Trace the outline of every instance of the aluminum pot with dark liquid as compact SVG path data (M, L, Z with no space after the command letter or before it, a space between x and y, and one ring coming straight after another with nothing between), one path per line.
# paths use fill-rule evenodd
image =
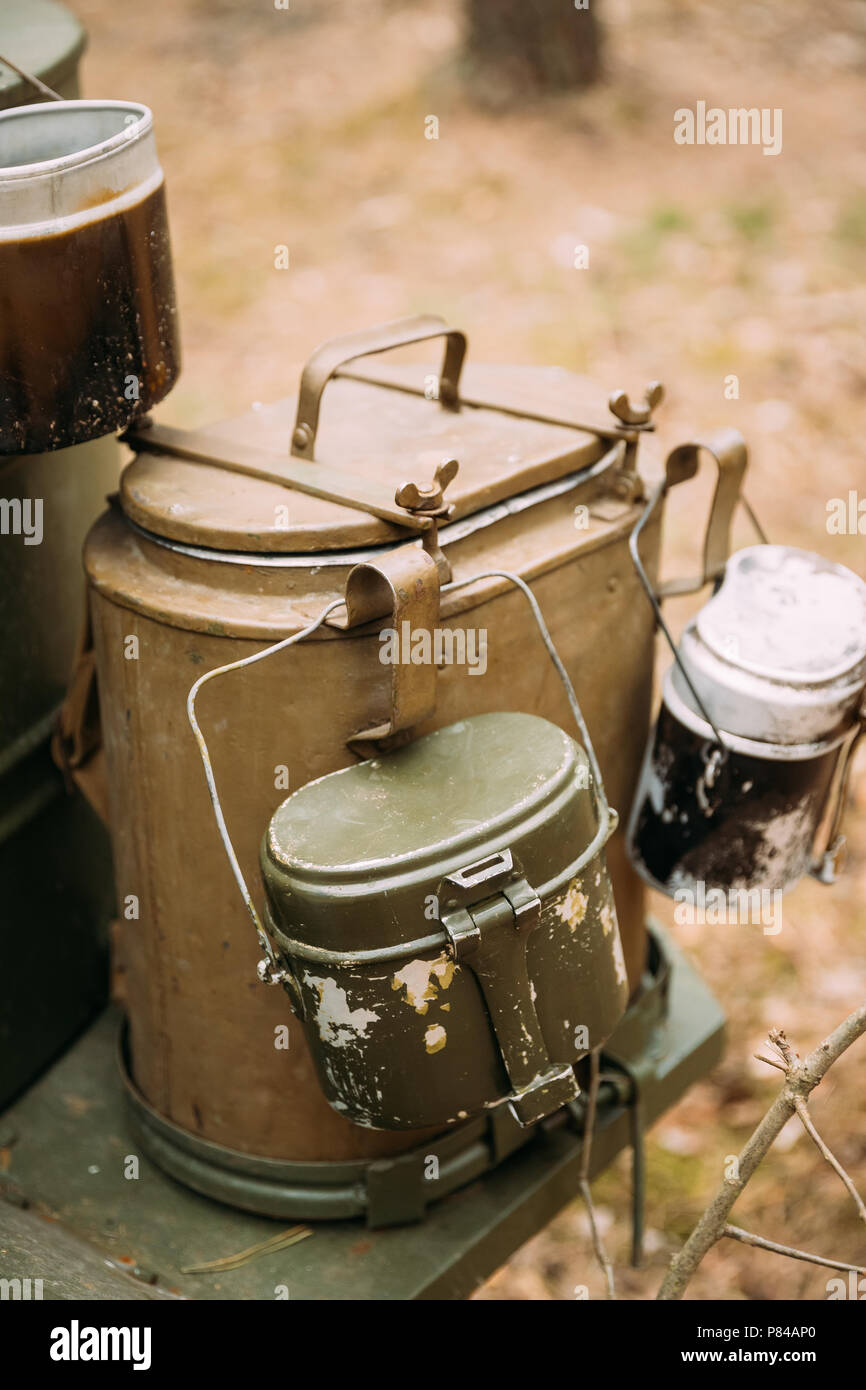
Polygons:
M179 342L162 170L157 157L151 112L140 104L122 101L61 101L0 111L0 455L32 454L66 447L117 432L165 397L179 372Z
M628 831L631 862L652 885L669 894L694 893L701 884L713 889L786 891L810 871L826 883L832 881L845 842L839 833L848 769L863 726L863 699L866 688L866 584L850 571L815 554L789 546L765 544L741 550L728 561L720 588L687 626L665 684L659 718L644 763Z

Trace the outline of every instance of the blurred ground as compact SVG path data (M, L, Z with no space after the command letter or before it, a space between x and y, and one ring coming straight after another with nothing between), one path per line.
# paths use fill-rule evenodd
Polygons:
M866 484L861 442L866 424L866 3L862 0L723 5L687 0L597 0L607 29L608 82L587 95L486 113L472 106L459 58L460 8L456 0L293 0L287 13L265 0L177 0L149 9L108 0L73 0L92 37L84 75L87 95L139 98L153 107L168 184L185 351L183 380L159 414L170 423L204 423L290 392L309 350L324 337L425 308L468 330L473 358L566 365L635 392L656 376L668 385L655 457L696 428L736 424L752 446L749 495L773 538L819 550L864 574L864 536L827 536L826 503ZM647 1268L628 1271L627 1167L623 1160L594 1189L624 1298L652 1297L668 1260L776 1091L776 1074L751 1059L770 1026L783 1026L801 1053L816 1044L866 993L866 757L855 780L847 874L833 891L808 882L786 900L782 934L764 937L756 927L675 928L731 1015L727 1061L656 1127L649 1140ZM850 1261L866 1262L866 1239L839 1181L793 1122L735 1210L735 1221L763 1235ZM571 1299L578 1284L603 1297L580 1204L573 1204L478 1293L488 1299ZM829 1271L726 1243L705 1259L690 1298L824 1299ZM703 98L710 105L783 108L784 149L775 159L754 148L683 148L673 144L673 111ZM866 1044L862 1041L836 1067L813 1099L817 1126L864 1192L866 1188ZM670 572L683 572L707 503L697 486L670 510L666 549ZM291 269L274 269L274 247L289 246ZM424 139L425 115L439 116L440 140ZM739 376L740 399L724 399L725 376ZM589 269L572 268L578 244L590 247ZM670 923L670 904L658 900L653 910Z

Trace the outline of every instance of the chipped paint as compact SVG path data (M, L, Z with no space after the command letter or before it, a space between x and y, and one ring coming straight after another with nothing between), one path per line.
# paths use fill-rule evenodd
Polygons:
M443 953L433 961L421 959L412 960L392 977L392 990L405 989L405 1001L420 1015L426 1014L430 1003L435 1001L440 990L446 990L451 984L455 968L455 963Z
M616 916L610 903L605 903L600 912L600 918L605 936L612 936L611 946L617 983L621 985L627 985L627 974L623 949Z
M425 1033L425 1043L426 1051L431 1054L439 1051L445 1047L447 1039L446 1030L439 1024L433 1024L428 1027Z
M380 1015L362 1008L350 1010L346 991L338 986L334 979L315 977L305 972L305 983L315 990L318 996L316 1022L322 1041L334 1047L343 1047L367 1036L367 1028L371 1023L379 1021Z
M383 1093L376 1083L378 1079L375 1072L368 1074L366 1068L357 1064L358 1049L353 1053L351 1049L323 1054L322 1065L332 1092L328 1099L335 1109L350 1116L353 1122L364 1128L377 1129L382 1127L381 1118Z
M588 898L582 891L582 884L580 878L575 878L570 884L565 895L556 905L556 912L559 918L568 925L570 930L573 934L583 921L585 917L588 905Z

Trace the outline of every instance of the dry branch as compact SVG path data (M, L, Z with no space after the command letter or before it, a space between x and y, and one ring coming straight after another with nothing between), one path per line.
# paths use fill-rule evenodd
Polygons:
M866 1207L849 1175L835 1157L816 1129L811 1119L806 1100L802 1097L797 1097L795 1101L796 1112L801 1120L807 1132L814 1142L825 1159L839 1176L855 1203L861 1220L866 1224Z
M785 1255L792 1258L842 1271L866 1274L865 1268L799 1250L767 1239L732 1225L725 1225L722 1235L754 1247Z
M783 1033L775 1030L769 1037L784 1058L787 1069L785 1083L772 1105L738 1155L737 1178L725 1178L683 1248L674 1259L657 1295L658 1300L680 1299L703 1257L725 1234L728 1214L791 1115L798 1112L798 1101L804 1101L821 1080L829 1068L866 1030L866 1003L851 1014L801 1062L790 1049Z

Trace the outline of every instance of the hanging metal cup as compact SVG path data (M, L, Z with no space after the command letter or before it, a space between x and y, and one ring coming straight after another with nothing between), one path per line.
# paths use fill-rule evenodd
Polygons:
M165 397L179 372L179 342L162 170L157 159L151 111L137 103L120 101L60 101L0 111L0 455L37 453L80 443L120 430Z
M647 751L626 834L632 864L650 884L669 895L721 891L786 891L809 871L825 882L833 882L844 843L839 831L851 756L864 726L862 710L866 679L866 585L854 573L811 552L766 543L744 549L726 561L732 511L738 500L746 459L743 443L729 434L676 450L669 459L664 481L632 536L632 555L676 660L665 680L660 713ZM653 591L639 558L639 536L648 516L673 484L694 474L700 446L708 448L719 462L715 540L701 577ZM714 595L687 626L677 649L661 616L659 601L665 594L691 592L712 579L719 581Z

